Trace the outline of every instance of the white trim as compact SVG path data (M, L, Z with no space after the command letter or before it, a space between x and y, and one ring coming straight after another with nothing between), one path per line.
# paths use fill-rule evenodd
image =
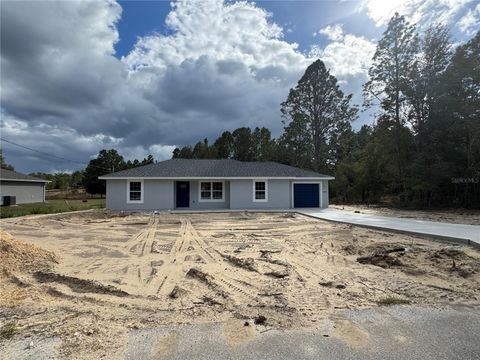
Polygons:
M136 179L132 178L133 179L127 179L126 186L126 200L127 204L143 204L144 202L144 181L140 179ZM140 182L141 184L141 196L140 200L130 200L130 183L133 182Z
M253 202L268 202L268 179L253 179L252 182L253 191L252 198ZM264 182L265 184L265 199L257 199L255 198L256 194L256 182Z
M322 177L213 177L215 178L209 177L149 177L142 176L144 177L115 177L101 176L97 179L104 180L122 180L137 179L142 180L146 179L157 180L208 180L212 181L229 180L251 180L258 179L287 180L309 180L313 181L326 180L334 180L335 178L330 176Z
M321 181L292 181L291 184L291 208L295 210L294 201L294 184L318 184L319 186L319 208L323 208L323 182Z
M225 181L221 180L211 179L212 178L198 181L198 202L225 202ZM211 190L210 188L211 198L209 199L202 199L201 196L201 184L202 182L209 183L211 183ZM222 199L213 199L213 184L214 182L218 182L222 183Z
M52 181L45 180L41 180L23 179L10 179L0 178L0 181L4 181L19 182L34 182L45 183L49 183Z

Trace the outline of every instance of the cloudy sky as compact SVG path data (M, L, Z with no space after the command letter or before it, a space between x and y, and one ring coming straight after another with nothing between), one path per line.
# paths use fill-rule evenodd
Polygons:
M464 0L265 1L241 2L215 0L166 2L158 1L113 1L77 1L45 2L1 1L1 81L0 128L1 138L41 152L34 152L2 141L4 156L20 171L71 171L82 167L103 148L116 148L128 159L141 158L151 153L159 160L169 158L174 147L192 143L205 137L214 140L222 131L244 126L267 126L276 137L282 130L279 106L309 64L320 57L338 78L345 92L354 94L355 103L361 103L360 87L367 78L366 74L375 45L395 11L405 15L421 29L436 21L449 24L453 41L461 43L469 39L480 27L480 2ZM367 112L354 123L355 129L373 120ZM50 157L43 153L55 155L60 158Z

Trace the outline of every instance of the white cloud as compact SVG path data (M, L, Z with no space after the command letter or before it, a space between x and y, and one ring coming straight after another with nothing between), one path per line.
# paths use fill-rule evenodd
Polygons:
M136 45L133 51L123 60L132 71L143 67L153 67L161 69L174 65L179 65L186 60L196 60L203 56L219 61L237 61L251 69L269 66L288 68L297 68L303 64L304 60L303 56L296 51L297 45L282 41L283 34L282 30L278 25L269 21L270 14L251 3L241 2L224 4L222 0L214 0L194 2L184 0L173 4L173 9L167 17L166 22L173 35L165 36L158 34L141 38Z
M459 20L458 25L459 29L464 33L470 36L474 34L480 30L480 2L475 8L469 9L466 15L465 15Z
M320 34L324 35L328 38L333 41L338 41L342 39L343 37L343 30L342 25L338 24L334 24L336 25L328 25L328 26L324 28L319 30L318 34Z
M347 94L353 94L352 102L358 105L362 104L363 100L362 95L362 86L368 79L368 70L371 64L372 58L376 48L376 44L369 40L363 37L343 33L342 37L336 36L338 40L330 42L323 49L318 45L313 45L309 53L309 57L321 59L337 79L343 91ZM355 122L354 126L358 127L371 121L368 113L362 113L359 119Z
M364 4L368 15L374 20L377 26L381 26L387 24L391 17L397 12L401 15L404 15L411 22L416 24L421 28L432 23L450 24L455 21L465 11L467 6L472 3L471 0L380 0L364 0Z

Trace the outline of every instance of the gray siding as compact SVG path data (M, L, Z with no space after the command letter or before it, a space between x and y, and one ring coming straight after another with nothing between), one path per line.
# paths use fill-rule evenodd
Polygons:
M253 202L253 180L249 179L247 180L231 180L230 185L230 205L231 209L287 209L291 208L291 190L290 181L288 180L268 179L268 201L264 202Z
M268 180L268 202L253 202L253 180L249 179L239 179L237 180L225 180L225 193L223 202L199 202L199 180L190 180L190 209L197 210L206 209L289 209L293 207L292 202L292 185L293 181L289 180L271 179ZM144 199L143 203L127 203L127 180L107 180L107 208L114 210L137 211L146 211L175 209L175 180L152 180L144 179ZM328 180L323 180L316 183L322 182L323 188L322 194L323 208L327 208L329 203Z
M0 201L3 206L3 196L16 196L16 204L35 203L44 202L44 189L45 183L38 182L6 181L0 181Z
M323 204L322 208L327 208L329 205L329 181L327 180L323 180L322 183L323 192L322 195Z
M198 210L203 209L230 209L230 181L224 181L224 201L220 202L220 201L211 202L205 201L199 201L199 180L190 180L190 209L194 209ZM222 181L220 180L211 180L214 181ZM203 181L209 181L208 179Z
M112 210L139 211L165 210L174 208L174 181L170 180L150 180L146 179L144 182L144 186L143 203L127 203L127 180L108 180L106 188L107 208Z

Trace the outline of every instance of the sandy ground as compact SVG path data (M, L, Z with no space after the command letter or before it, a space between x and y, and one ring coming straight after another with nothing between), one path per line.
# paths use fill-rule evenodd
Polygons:
M61 353L68 358L122 358L125 350L125 341L128 329L149 328L165 324L225 322L225 338L232 344L240 343L268 328L283 329L315 328L322 319L333 317L343 309L369 308L394 301L404 301L412 304L440 308L451 305L479 308L480 302L480 251L467 247L450 245L403 235L326 222L295 214L238 213L181 215L177 214L144 215L140 214L112 215L105 211L93 211L84 213L28 217L2 220L1 227L17 239L56 253L49 270L43 265L36 271L3 271L0 277L0 326L14 323L16 338L32 335L61 337Z
M453 209L447 210L407 210L388 208L375 205L340 205L330 204L329 207L352 212L357 211L361 213L383 216L388 216L432 221L473 225L480 225L480 210Z

